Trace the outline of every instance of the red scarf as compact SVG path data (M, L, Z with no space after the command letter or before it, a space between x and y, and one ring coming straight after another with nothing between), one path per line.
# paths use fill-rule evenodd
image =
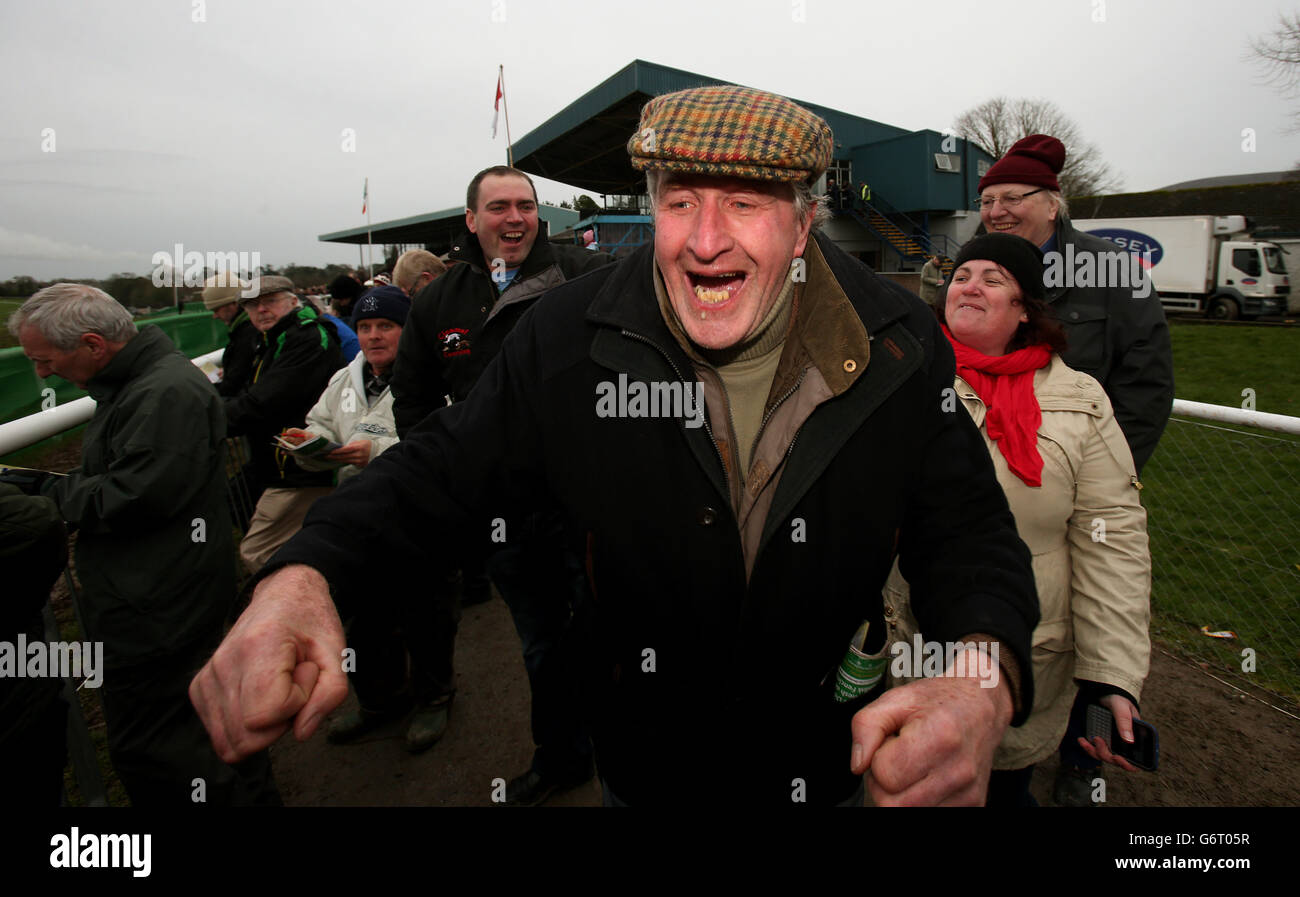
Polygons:
M956 359L956 371L975 391L986 407L986 427L989 437L996 442L1011 471L1029 486L1041 486L1042 459L1037 447L1037 431L1041 423L1041 410L1033 389L1034 372L1050 363L1051 352L1046 344L1032 345L1001 356L987 356L956 340L944 325L943 330L952 346Z

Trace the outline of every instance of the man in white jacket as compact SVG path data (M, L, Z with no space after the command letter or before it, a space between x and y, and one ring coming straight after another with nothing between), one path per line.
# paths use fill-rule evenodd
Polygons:
M307 415L305 430L290 430L287 435L300 440L308 435L321 435L341 444L341 448L315 459L294 457L303 469L318 470L339 467L338 480L339 485L356 474L378 455L398 441L392 409L392 394L388 384L400 337L411 302L396 286L376 288L357 302L354 319L362 351L348 364L332 376L325 390Z
M335 717L328 732L331 743L346 743L403 716L415 705L406 733L406 748L414 753L431 747L446 731L454 688L452 652L460 612L454 591L436 582L433 597L418 596L400 606L396 615L371 625L353 624L347 633L355 664L348 667L361 709ZM322 435L342 446L315 461L306 457L297 462L308 469L334 468L342 461L337 480L341 485L398 441L388 381L410 305L408 297L396 286L382 286L367 293L356 303L353 319L362 351L333 377L306 419L306 430L292 433L296 436ZM406 673L408 652L410 656L409 688Z

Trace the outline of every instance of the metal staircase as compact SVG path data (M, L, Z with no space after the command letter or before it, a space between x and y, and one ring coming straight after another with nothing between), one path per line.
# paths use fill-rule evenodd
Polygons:
M926 234L922 227L874 191L870 201L862 200L858 194L849 193L840 197L840 207L832 210L837 214L850 216L889 247L906 263L922 265L930 255L940 256L940 266L945 276L951 273L959 246L947 236Z

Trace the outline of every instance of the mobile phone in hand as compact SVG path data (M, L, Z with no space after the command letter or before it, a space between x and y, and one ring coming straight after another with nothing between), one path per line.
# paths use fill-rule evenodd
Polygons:
M1158 731L1151 724L1136 718L1132 720L1134 743L1123 741L1110 709L1102 705L1091 704L1087 707L1085 731L1088 742L1099 736L1112 753L1127 760L1135 766L1146 771L1156 771L1158 767L1159 751Z

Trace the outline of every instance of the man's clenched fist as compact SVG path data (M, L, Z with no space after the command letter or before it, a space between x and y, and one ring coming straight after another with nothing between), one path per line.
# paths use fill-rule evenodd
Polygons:
M215 653L190 684L189 695L212 740L215 751L226 763L235 763L269 746L294 724L295 737L304 741L314 733L323 716L345 700L349 686L341 665L345 638L325 580L314 568L294 564L281 569L258 584L250 604Z

